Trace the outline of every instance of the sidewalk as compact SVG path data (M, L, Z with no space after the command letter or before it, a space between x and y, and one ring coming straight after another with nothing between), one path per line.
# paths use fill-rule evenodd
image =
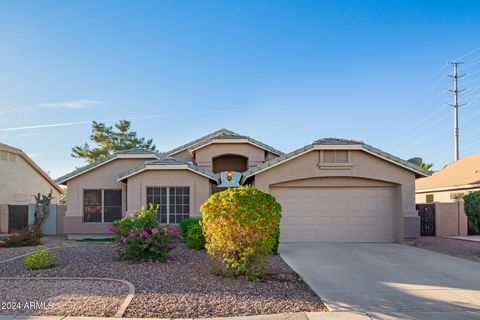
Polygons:
M272 320L372 320L369 316L351 312L302 312L298 313L292 313L268 315L237 317L211 318L195 319L198 320ZM154 318L116 318L108 317L110 318L94 317L72 317L68 316L64 317L60 316L0 316L0 319L13 320L108 320L122 320L126 319L133 320L166 320L168 319ZM190 318L188 319L176 319L179 320L194 320Z
M461 240L468 241L476 242L480 242L480 235L472 235L470 236L451 236L445 237L445 238Z

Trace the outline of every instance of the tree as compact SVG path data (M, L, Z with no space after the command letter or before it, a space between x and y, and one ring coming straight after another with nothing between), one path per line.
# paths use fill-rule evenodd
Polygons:
M91 148L87 142L82 146L76 146L72 148L72 157L79 158L84 158L89 163L90 163L103 158L115 152L135 148L141 148L153 151L156 151L156 147L153 143L152 139L138 138L136 132L130 129L131 124L130 121L125 120L121 120L113 126L115 127L105 125L105 123L93 121L92 124L92 132L89 139L97 145Z
M428 163L422 162L420 165L421 168L426 170L429 171L432 166L433 168L433 164L432 163Z
M477 232L480 232L480 191L474 191L464 196L464 210L466 215L470 221L471 221L475 228Z

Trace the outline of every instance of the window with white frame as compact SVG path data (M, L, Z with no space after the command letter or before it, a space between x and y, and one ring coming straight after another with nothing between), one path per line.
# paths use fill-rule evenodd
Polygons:
M182 220L190 217L190 187L147 187L146 194L146 201L147 205L151 204L159 206L159 214L161 223L172 224L179 224Z
M85 189L83 199L84 222L111 222L122 218L122 189Z

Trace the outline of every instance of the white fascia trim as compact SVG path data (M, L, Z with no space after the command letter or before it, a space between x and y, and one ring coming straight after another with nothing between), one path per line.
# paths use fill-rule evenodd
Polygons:
M254 143L247 139L211 139L213 140L203 145L193 149L189 149L190 154L191 153L208 146L215 143L216 144L227 144L231 143L236 144L246 143L257 147L261 149L278 155L277 153L271 151L260 145Z
M316 145L314 146L314 150L360 150L389 162L406 169L422 175L426 177L429 176L426 174L421 172L414 169L410 167L388 158L371 151L363 147L363 146L359 144L355 144L353 145Z
M265 171L275 167L285 162L303 155L315 149L311 148L291 157L285 159L274 164L270 166L268 166L260 170L250 174L241 179L241 183L246 182L244 181L250 177Z
M92 170L104 165L117 159L139 159L143 158L150 159L152 158L157 159L156 155L152 154L136 154L132 155L124 154L117 154L117 155L106 161L102 162L97 165L85 170L78 173L77 174L58 182L58 184L62 184L69 180L70 180L86 173Z
M140 158L140 159L144 158L148 158L148 159L152 158L156 158L158 157L154 154L118 154L113 158L131 159L136 159Z
M399 166L416 173L420 174L424 176L428 176L428 175L395 161L388 158L382 156L369 150L364 148L361 144L352 144L350 145L315 145L311 148L294 156L285 159L270 166L264 168L249 175L245 177L242 181L243 182L248 178L252 176L270 169L287 161L294 159L311 151L332 150L360 150Z
M117 179L119 182L130 177L138 174L145 171L152 170L187 170L205 177L209 179L213 179L213 178L203 173L198 171L191 168L190 168L188 164L152 164L148 165L148 163L147 165L141 169L123 177Z
M367 153L371 154L386 161L390 162L396 165L404 168L408 170L423 176L426 177L430 176L429 175L420 171L418 171L408 166L402 164L398 162L382 156L374 152L372 152L369 150L362 148L363 151Z
M480 184L468 184L464 185L452 186L446 187L442 187L426 189L420 189L415 191L415 193L424 193L442 191L456 190L465 189L480 188Z
M344 145L315 145L313 146L313 150L320 150L318 151L325 150L363 150L363 149L362 145L358 144L346 144Z

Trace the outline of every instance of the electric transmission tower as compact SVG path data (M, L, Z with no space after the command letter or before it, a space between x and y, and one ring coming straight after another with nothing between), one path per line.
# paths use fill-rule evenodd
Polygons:
M458 79L466 75L458 75L458 65L464 62L450 62L453 66L453 75L448 75L454 79L454 84L453 89L449 89L449 91L454 93L454 104L447 104L454 108L454 159L455 161L459 160L459 135L458 114L458 109L466 104L459 105L459 93L464 91L466 89L458 90Z

